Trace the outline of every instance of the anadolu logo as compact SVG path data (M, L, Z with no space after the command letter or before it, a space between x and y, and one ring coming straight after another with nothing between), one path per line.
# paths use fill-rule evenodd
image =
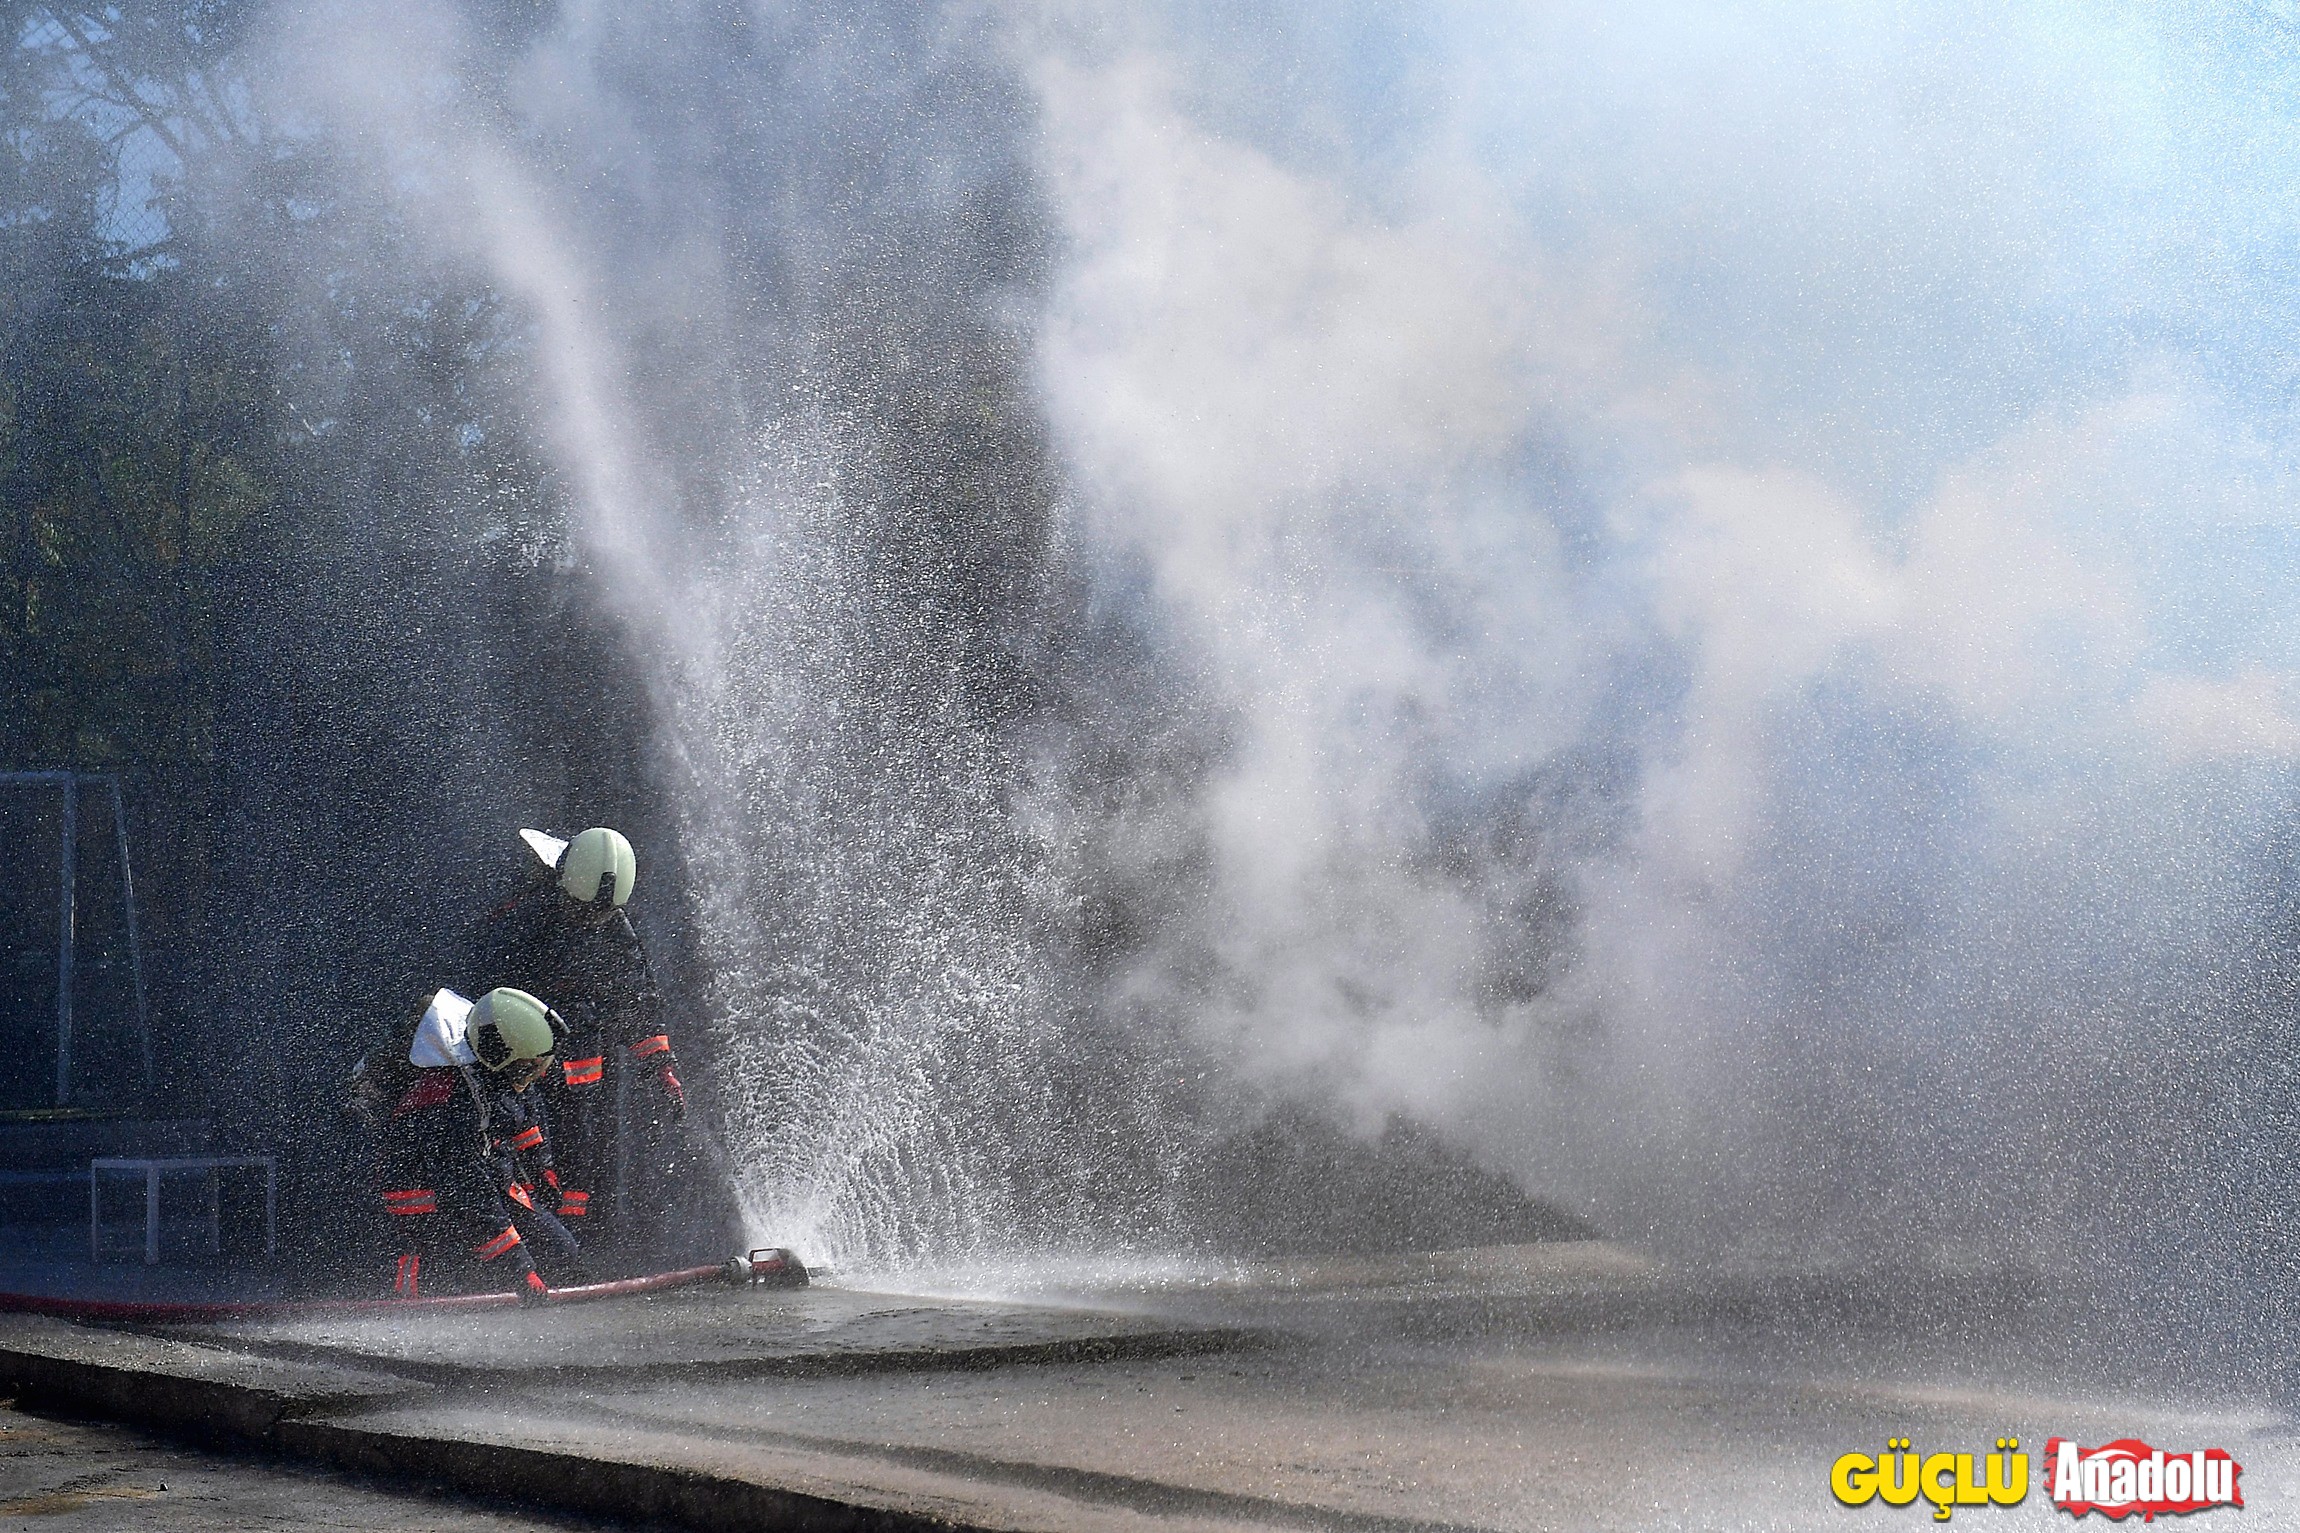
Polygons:
M2095 1510L2115 1521L2136 1514L2151 1522L2157 1514L2184 1515L2224 1505L2242 1508L2241 1465L2223 1448L2168 1454L2137 1439L2121 1439L2090 1450L2069 1439L2052 1437L2047 1444L2052 1503L2078 1519ZM1995 1454L1916 1453L1909 1438L1890 1439L1883 1454L1848 1453L1835 1460L1830 1484L1837 1501L1849 1507L1877 1502L1904 1507L1922 1498L1931 1504L1935 1521L1948 1521L1958 1506L2017 1506L2028 1494L2029 1456L2019 1451L2019 1438L1998 1438Z
M1956 1506L2017 1505L2027 1495L2029 1455L2018 1452L2018 1438L1998 1438L1995 1453L1984 1455L1944 1452L1919 1455L1905 1437L1888 1440L1885 1453L1875 1458L1858 1452L1842 1455L1832 1467L1831 1486L1838 1501L1850 1507L1881 1499L1888 1505L1907 1506L1922 1496L1933 1505L1935 1521L1949 1521Z
M2054 1503L2078 1518L2095 1509L2116 1521L2138 1512L2148 1522L2159 1514L2187 1514L2222 1505L2243 1506L2239 1478L2243 1469L2226 1450L2216 1448L2170 1456L2137 1439L2121 1439L2091 1450L2057 1436L2047 1443L2047 1456L2052 1462L2051 1492Z

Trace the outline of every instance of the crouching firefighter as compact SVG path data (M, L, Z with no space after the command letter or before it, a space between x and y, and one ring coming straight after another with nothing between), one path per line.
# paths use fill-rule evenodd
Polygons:
M515 1161L506 1158L504 1129L514 1150L539 1148L542 1135L521 1144L533 1122L508 1122L504 1099L518 1099L551 1062L557 1034L550 1009L523 991L499 987L472 1003L447 988L436 993L417 1028L403 1072L362 1067L361 1074L393 1104L379 1122L379 1189L385 1213L399 1236L393 1292L406 1300L441 1293L511 1290L539 1298L547 1287L507 1196Z
M678 1137L686 1102L655 976L626 910L635 883L637 859L627 839L612 829L594 826L567 841L530 829L519 833L536 858L514 892L477 925L462 973L472 981L514 985L548 1000L565 1019L570 1034L544 1084L558 1179L552 1209L590 1245L612 1244L635 1258L655 1243L656 1226L676 1201ZM612 1230L619 1180L637 1229Z

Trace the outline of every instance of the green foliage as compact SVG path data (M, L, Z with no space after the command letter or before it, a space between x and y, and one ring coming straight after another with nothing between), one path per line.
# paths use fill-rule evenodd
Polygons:
M211 571L239 531L277 499L280 463L262 423L266 383L260 322L212 301L180 261L135 267L116 233L121 147L151 119L175 146L193 136L152 107L215 59L213 7L136 12L0 6L14 42L0 71L0 478L0 764L41 766L201 760L213 751Z
M42 303L7 315L8 388L0 403L0 462L11 544L0 641L17 703L0 738L0 755L25 764L90 766L130 761L205 759L213 748L208 710L215 624L208 575L279 496L280 456L262 426L267 391L261 339L248 323L186 313L180 274L137 280L103 262L48 274Z
M0 61L0 738L0 766L213 767L234 600L254 569L271 578L322 582L347 545L388 547L395 575L412 580L444 556L548 563L564 554L545 474L521 442L522 328L497 300L376 248L376 221L340 206L328 148L262 129L232 73L230 49L252 8L209 2L94 7L0 4L9 45ZM150 182L150 205L126 206L127 187Z

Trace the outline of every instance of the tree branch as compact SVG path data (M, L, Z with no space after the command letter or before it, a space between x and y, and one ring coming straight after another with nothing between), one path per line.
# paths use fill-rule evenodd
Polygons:
M185 154L185 146L180 138L129 83L105 62L96 45L64 9L50 6L46 13L71 40L91 67L97 71L116 95L104 98L113 104L136 114L181 160Z

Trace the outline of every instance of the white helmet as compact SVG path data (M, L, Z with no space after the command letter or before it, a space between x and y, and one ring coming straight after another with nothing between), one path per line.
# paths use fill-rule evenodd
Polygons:
M487 993L471 1006L464 1034L478 1062L490 1071L500 1071L515 1061L544 1059L554 1053L567 1027L550 1008L531 994L511 987L499 987Z
M627 838L611 828L593 826L566 843L539 831L521 830L520 835L541 860L554 869L562 891L577 903L604 908L620 908L627 903L635 883L636 857Z

